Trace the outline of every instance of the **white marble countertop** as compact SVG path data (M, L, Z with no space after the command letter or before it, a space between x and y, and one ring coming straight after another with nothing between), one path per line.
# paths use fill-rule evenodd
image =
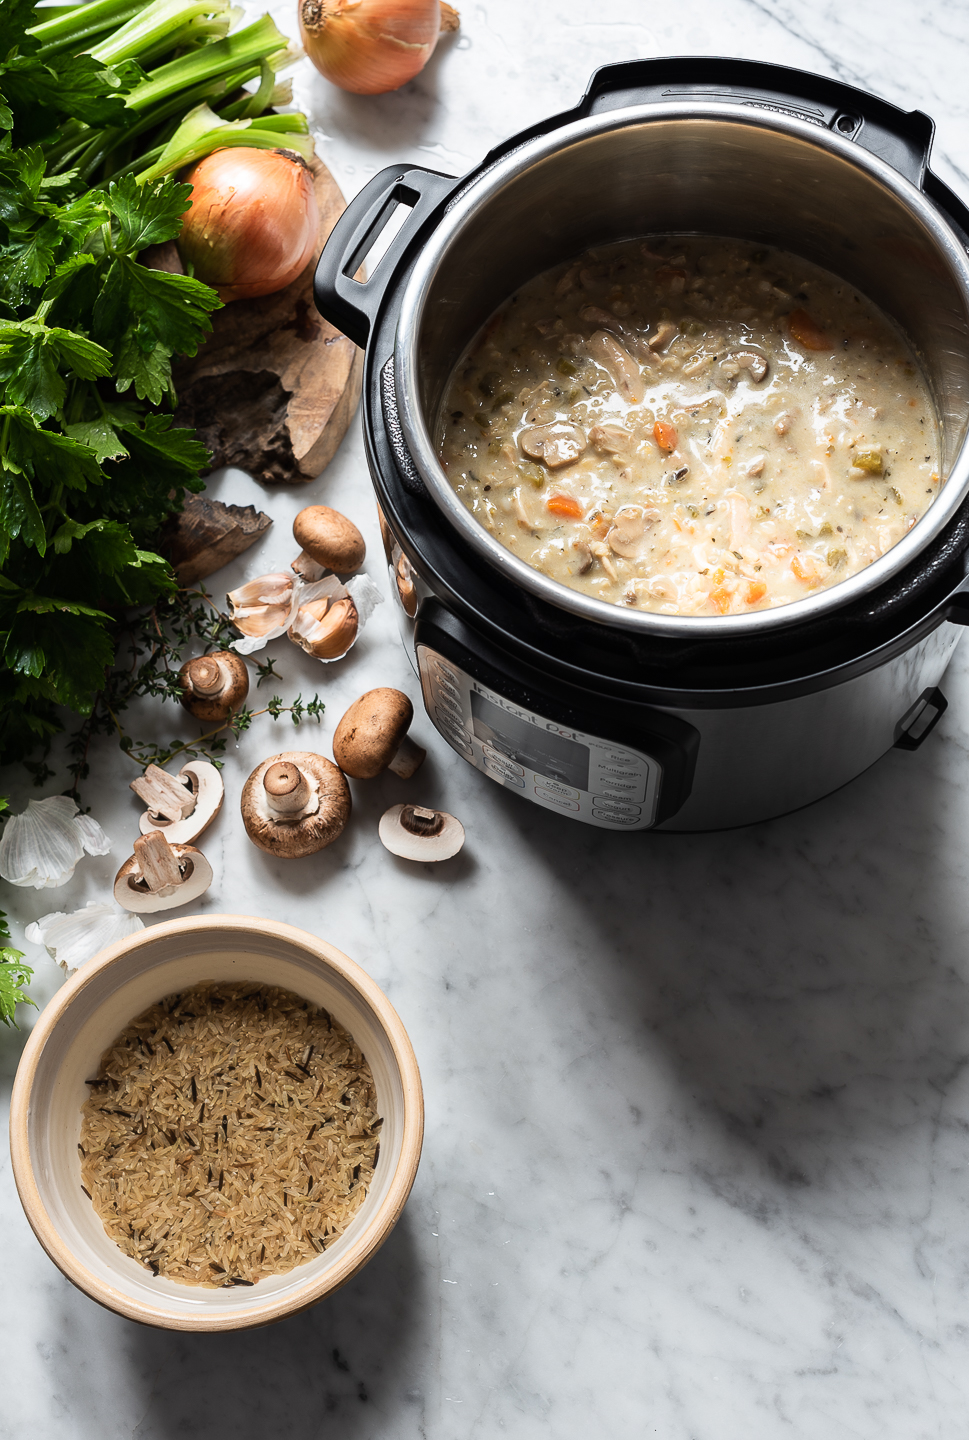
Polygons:
M395 1233L369 1267L332 1300L267 1332L195 1338L141 1329L97 1308L62 1278L37 1245L20 1210L4 1145L0 1178L5 1273L0 1312L5 1378L0 1435L79 1440L175 1440L176 1436L366 1440L578 1440L605 1434L683 1440L923 1439L964 1435L969 1394L969 866L969 650L958 654L943 684L951 708L918 754L893 753L843 792L798 815L729 835L629 837L590 830L524 804L463 765L420 717L414 728L430 755L417 780L354 784L354 823L339 845L308 861L275 863L247 843L237 815L242 780L262 756L304 740L324 750L346 704L373 684L418 690L385 604L348 660L325 669L278 641L283 696L319 687L329 708L318 733L261 720L228 757L226 809L204 841L217 881L198 909L280 917L323 935L361 963L386 990L410 1031L426 1084L427 1136L416 1187ZM349 196L380 166L405 158L459 173L510 132L575 102L596 65L640 55L707 53L759 58L829 73L936 118L935 168L965 196L969 191L969 16L940 0L758 0L569 4L466 0L461 35L403 92L370 100L342 94L301 70L296 98L311 108L322 154ZM312 499L337 505L366 528L374 577L386 589L358 423L330 468L313 486L269 491L232 471L212 484L215 495L268 508L277 522L263 543L217 578L219 587L289 562L291 516ZM86 796L116 844L112 855L82 861L70 886L56 892L4 891L17 939L31 918L101 897L134 836L137 813L120 753L106 742L96 751ZM447 806L469 827L464 855L433 870L395 861L376 843L376 817L405 794ZM60 971L38 947L26 946L41 1004L60 984ZM30 1017L23 1033L0 1033L0 1062L7 1092ZM2 778L15 810L63 781L36 792L10 773ZM294 4L271 7L291 31ZM165 725L190 732L172 709Z

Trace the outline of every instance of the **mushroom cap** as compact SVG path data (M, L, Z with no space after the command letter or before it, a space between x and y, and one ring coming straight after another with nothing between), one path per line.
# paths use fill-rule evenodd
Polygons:
M212 867L202 853L193 846L175 844L172 848L182 874L182 881L171 894L163 894L151 891L141 877L141 869L137 856L133 855L121 866L114 883L114 898L124 909L137 913L152 913L182 906L197 898L209 888L213 879Z
M249 675L247 666L241 656L231 651L220 651L185 662L180 668L179 679L182 689L181 704L196 718L209 723L217 723L226 719L244 703L249 691ZM213 688L209 689L208 676L213 675ZM213 666L217 667L217 677L212 670ZM197 688L200 681L202 689Z
M372 779L384 770L397 753L413 718L413 704L406 695L394 688L382 687L367 692L356 700L345 713L338 725L333 738L333 756L343 772L357 779Z
M220 772L215 765L204 761L189 761L180 769L179 776L191 789L195 797L194 807L183 819L169 822L162 816L155 816L150 809L143 813L139 823L142 834L147 834L154 830L160 830L171 845L187 845L201 834L220 811L224 797L224 786Z
M267 758L250 775L243 790L241 801L242 818L249 837L258 847L280 858L297 858L315 853L332 843L342 834L351 813L351 794L344 775L331 761L315 752L282 752ZM295 766L309 783L313 807L311 813L298 813L284 818L273 814L268 807L265 786L266 771L279 764Z
M362 534L353 522L336 510L324 505L308 506L298 514L293 525L293 535L301 549L320 565L340 574L347 574L359 569L365 560L366 546Z
M465 841L465 831L461 822L448 813L425 808L399 804L388 809L381 818L378 828L379 838L386 849L402 858L423 862L433 862L450 858L460 851ZM415 833L406 827L402 820L405 812L416 812L417 816L433 823L439 820L441 824L435 833Z

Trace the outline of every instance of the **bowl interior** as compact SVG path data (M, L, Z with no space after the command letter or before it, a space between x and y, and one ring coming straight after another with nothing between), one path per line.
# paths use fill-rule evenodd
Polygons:
M306 1303L306 1289L324 1294L329 1276L345 1278L349 1254L373 1229L398 1182L405 1136L405 1080L389 1035L373 1006L347 977L283 934L220 935L211 931L195 936L184 933L151 935L115 961L78 974L76 991L59 1014L39 1056L29 1099L28 1146L40 1201L50 1226L80 1272L70 1277L105 1304L121 1296L160 1324L194 1317L196 1326L214 1328L246 1313L294 1308ZM255 982L285 988L328 1010L354 1037L372 1069L383 1124L378 1165L366 1199L343 1235L318 1257L252 1288L204 1289L157 1277L122 1252L106 1234L92 1204L82 1190L78 1146L83 1103L103 1052L131 1020L161 998L206 980Z
M418 256L403 296L395 352L396 395L404 438L434 503L469 545L494 568L541 599L591 620L629 630L691 637L749 633L814 618L869 593L898 573L948 524L969 490L969 260L950 225L918 189L853 142L806 122L756 109L697 101L619 111L570 124L515 149L458 195ZM842 277L879 305L911 341L928 379L939 422L942 486L937 498L907 535L875 562L844 581L787 605L733 617L657 616L587 597L542 576L494 539L457 498L439 462L434 438L439 410L455 365L489 317L524 281L596 245L664 232L735 237L793 252Z

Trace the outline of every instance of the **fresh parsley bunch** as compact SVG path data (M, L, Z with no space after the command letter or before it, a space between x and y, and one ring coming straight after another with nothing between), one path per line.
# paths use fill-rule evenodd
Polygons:
M171 356L194 355L210 326L209 314L221 304L213 290L189 277L146 268L137 261L141 251L178 235L191 188L168 177L141 185L130 173L100 189L88 189L75 171L50 175L42 143L64 113L86 124L125 125L125 94L141 73L135 65L108 67L86 55L41 56L26 28L37 16L28 0L4 0L0 17L0 760L19 759L58 729L57 705L86 715L114 657L110 625L120 609L150 602L174 587L168 565L147 546L165 518L182 504L185 492L202 489L198 474L208 455L191 431L172 427Z

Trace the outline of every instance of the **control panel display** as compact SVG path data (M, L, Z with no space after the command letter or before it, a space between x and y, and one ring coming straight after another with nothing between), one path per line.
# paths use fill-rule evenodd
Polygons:
M534 803L598 827L615 830L646 829L654 823L662 771L657 761L644 753L574 729L516 705L478 681L430 647L422 644L416 647L425 705L437 728L453 749L489 778L524 795Z

